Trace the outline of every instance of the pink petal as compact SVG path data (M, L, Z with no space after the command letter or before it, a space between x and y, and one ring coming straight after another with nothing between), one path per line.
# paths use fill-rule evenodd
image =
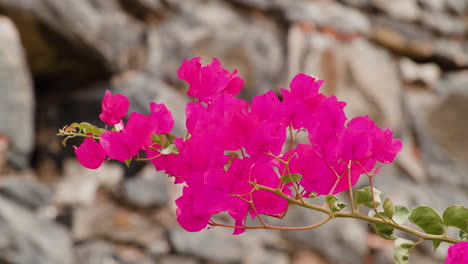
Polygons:
M113 132L109 131L104 133L100 136L100 142L102 147L107 153L110 159L119 160L117 161L124 162L137 154L140 149L138 142L133 136L120 132Z
M107 90L103 99L101 103L102 107L102 112L99 117L104 122L109 125L114 125L120 122L121 118L126 115L130 104L128 99L124 96L120 94L112 95L110 91Z
M166 105L162 104L157 104L153 102L150 105L151 113L151 117L157 119L158 123L156 131L157 134L162 133L169 133L172 129L174 125L174 120L171 113L170 112Z
M104 150L98 142L91 138L86 138L82 144L78 147L74 146L76 156L81 165L87 168L91 169L95 169L99 168L107 156Z

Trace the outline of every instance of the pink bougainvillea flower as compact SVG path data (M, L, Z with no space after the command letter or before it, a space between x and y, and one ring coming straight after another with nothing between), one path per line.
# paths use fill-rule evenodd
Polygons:
M101 103L102 107L102 113L98 116L103 122L109 125L114 125L120 122L120 121L127 113L130 104L128 99L124 96L120 94L112 95L111 92L107 90L103 99Z
M224 69L216 58L213 58L212 63L205 66L202 66L200 62L201 58L197 57L192 59L189 61L185 61L178 70L177 74L179 78L189 83L189 88L187 94L188 96L197 98L202 102L211 102L219 93L224 92L234 96L238 94L243 86L244 82L241 78L237 76L237 69L230 73L225 69Z
M360 160L364 158L368 157L372 155L372 151L373 131L375 126L373 121L368 118L368 115L363 117L357 117L348 122L347 128L343 134L342 139L342 150L341 156L345 161Z
M153 144L151 137L152 134L158 133L160 122L156 114L148 116L136 112L132 112L129 117L125 128L123 131L124 133L133 137L137 141L138 149L146 150L150 146Z
M464 264L468 263L468 241L463 241L455 244L451 246L448 250L448 255L444 263L447 264Z
M117 160L121 162L124 162L132 157L137 154L140 149L139 141L133 136L127 134L123 132L117 132L107 131L100 136L100 144L105 151L111 160L112 159Z
M252 193L252 200L256 210L251 210L252 218L256 217L258 212L258 214L279 215L285 211L288 206L288 202L283 198L273 193L267 191L261 190L257 190ZM274 170L274 166L269 162L267 163L258 163L253 166L250 172L251 176L251 181L255 181L259 184L272 188L276 188L280 180L279 176L278 176ZM282 190L287 194L290 194L287 188Z
M183 191L183 195L176 200L177 210L176 209L177 220L182 227L186 230L190 232L196 232L200 231L206 227L208 223L211 218L211 213L205 212L197 211L194 204L196 192L195 192L188 187L185 187Z
M151 117L156 119L158 123L155 133L159 134L160 133L169 133L172 129L174 125L174 120L172 115L166 105L162 104L157 104L151 101L150 105L151 113Z
M402 144L400 139L393 139L393 133L390 129L383 130L376 126L375 125L373 133L374 137L373 144L373 149L372 151L379 162L386 164L391 163L399 152L400 152L402 148Z
M320 88L324 81L322 80L317 80L315 77L301 73L298 73L293 79L290 84L291 92L294 96L307 100L309 98L313 97L318 94L318 92Z
M78 147L74 146L76 156L81 165L87 168L91 169L95 169L99 168L105 159L107 155L104 150L98 142L91 138L85 138L84 142Z
M322 152L324 151L323 147L326 145L327 141L332 140L332 138L335 138L343 132L346 119L344 111L345 103L337 100L336 96L332 95L324 100L311 119L304 126L307 130L309 134L309 139L312 144L322 147Z
M121 120L128 110L128 101L123 95L113 95L107 91L102 102L101 120L115 128L100 135L100 143L88 137L75 151L80 163L89 168L98 168L106 157L124 162L134 157L143 149L156 168L174 177L175 181L184 185L182 196L176 200L177 210L177 220L184 229L193 232L200 231L208 226L212 215L225 212L234 220L234 234L244 233L247 217L257 218L261 215L279 216L286 211L289 202L280 196L263 190L254 189L252 182L272 188L280 188L284 194L292 197L292 183L282 183L280 173L299 173L303 177L297 182L301 196L308 197L313 191L319 195L334 194L347 190L358 182L361 175L374 170L377 162L390 163L401 149L401 141L393 138L393 132L387 129L382 130L367 116L354 118L346 124L345 105L334 96L326 96L318 91L323 81L304 74L297 74L290 84L290 90L282 89L282 101L273 91L254 97L251 102L236 98L244 82L237 75L237 70L230 73L214 58L211 64L203 66L199 57L183 62L177 73L178 77L189 84L188 95L194 100L186 105L186 124L188 135L184 138L177 138L173 141L179 153L166 155L151 138L152 134L169 133L174 125L174 119L164 104L150 103L150 115L132 113L125 125ZM450 249L446 263L463 263L458 260L466 260L466 246L457 244ZM305 133L310 143L285 146L288 128L291 128L291 138L300 133Z
M323 82L322 80L317 80L316 78L301 73L295 76L291 82L290 85L291 90L281 89L286 111L285 114L287 121L292 123L294 129L304 128L308 124L313 123L313 118L318 109L326 98L323 94L319 94L318 91Z

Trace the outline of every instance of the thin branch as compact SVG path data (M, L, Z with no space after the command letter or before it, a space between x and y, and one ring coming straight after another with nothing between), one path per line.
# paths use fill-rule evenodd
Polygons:
M348 169L348 191L351 207L352 212L355 213L357 212L355 205L354 199L353 197L353 193L351 177L351 161L349 161L347 171Z

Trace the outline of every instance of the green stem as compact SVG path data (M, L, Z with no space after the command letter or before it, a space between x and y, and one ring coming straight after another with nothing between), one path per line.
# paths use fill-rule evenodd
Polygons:
M353 213L357 213L357 212L353 196L353 192L351 178L351 160L348 164L348 191L351 207L351 209Z
M427 234L423 232L415 230L409 227L405 226L379 218L373 217L356 212L332 212L331 210L315 205L297 200L285 194L279 189L275 189L255 183L251 183L256 189L268 191L273 193L283 198L289 202L289 203L293 204L310 209L321 212L328 215L328 217L318 224L306 227L279 227L274 229L289 230L302 230L311 229L322 225L330 220L334 218L353 218L363 220L370 223L377 224L383 224L416 236L424 240L436 240L453 244L461 241L454 238L448 237L445 235L435 235ZM271 229L271 226L267 227Z
M80 137L84 137L96 139L100 139L99 138L98 136L83 134L82 133L70 132L64 132L62 133L58 133L57 136L63 136Z

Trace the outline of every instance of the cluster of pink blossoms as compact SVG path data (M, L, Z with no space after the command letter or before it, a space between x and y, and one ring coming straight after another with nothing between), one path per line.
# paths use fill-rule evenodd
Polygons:
M166 153L161 150L162 146L151 137L155 134L169 133L173 126L173 118L165 105L152 103L150 116L132 112L125 125L121 120L128 110L128 101L123 95L112 95L108 91L103 99L101 120L110 125L115 125L113 130L103 132L96 142L96 137L87 138L81 146L76 149L76 155L83 166L96 169L107 158L124 162L136 157L142 150L158 170L163 170L175 179L175 183L184 184L182 196L176 200L178 223L188 231L199 231L210 225L212 215L226 211L234 220L234 234L242 233L248 216L255 218L260 215L279 216L286 211L289 202L274 193L255 189L253 183L281 190L292 197L308 197L313 193L319 195L334 194L347 190L356 183L361 175L372 171L378 163L391 163L401 148L401 141L392 137L392 131L379 128L366 116L354 118L347 123L344 111L345 103L337 100L335 96L326 96L318 92L322 82L306 74L299 74L290 82L290 90L281 89L281 100L273 91L254 97L250 102L235 97L240 91L245 82L235 72L229 73L215 58L210 65L202 66L198 57L183 63L178 71L178 77L189 84L188 94L193 101L186 105L186 124L188 136L175 138L172 143L177 147L177 153ZM287 134L293 136L299 133L307 133L309 143L293 145ZM281 180L292 174L302 176L295 180Z
M448 250L448 255L444 263L447 264L464 264L468 263L468 241L461 241L451 246Z

